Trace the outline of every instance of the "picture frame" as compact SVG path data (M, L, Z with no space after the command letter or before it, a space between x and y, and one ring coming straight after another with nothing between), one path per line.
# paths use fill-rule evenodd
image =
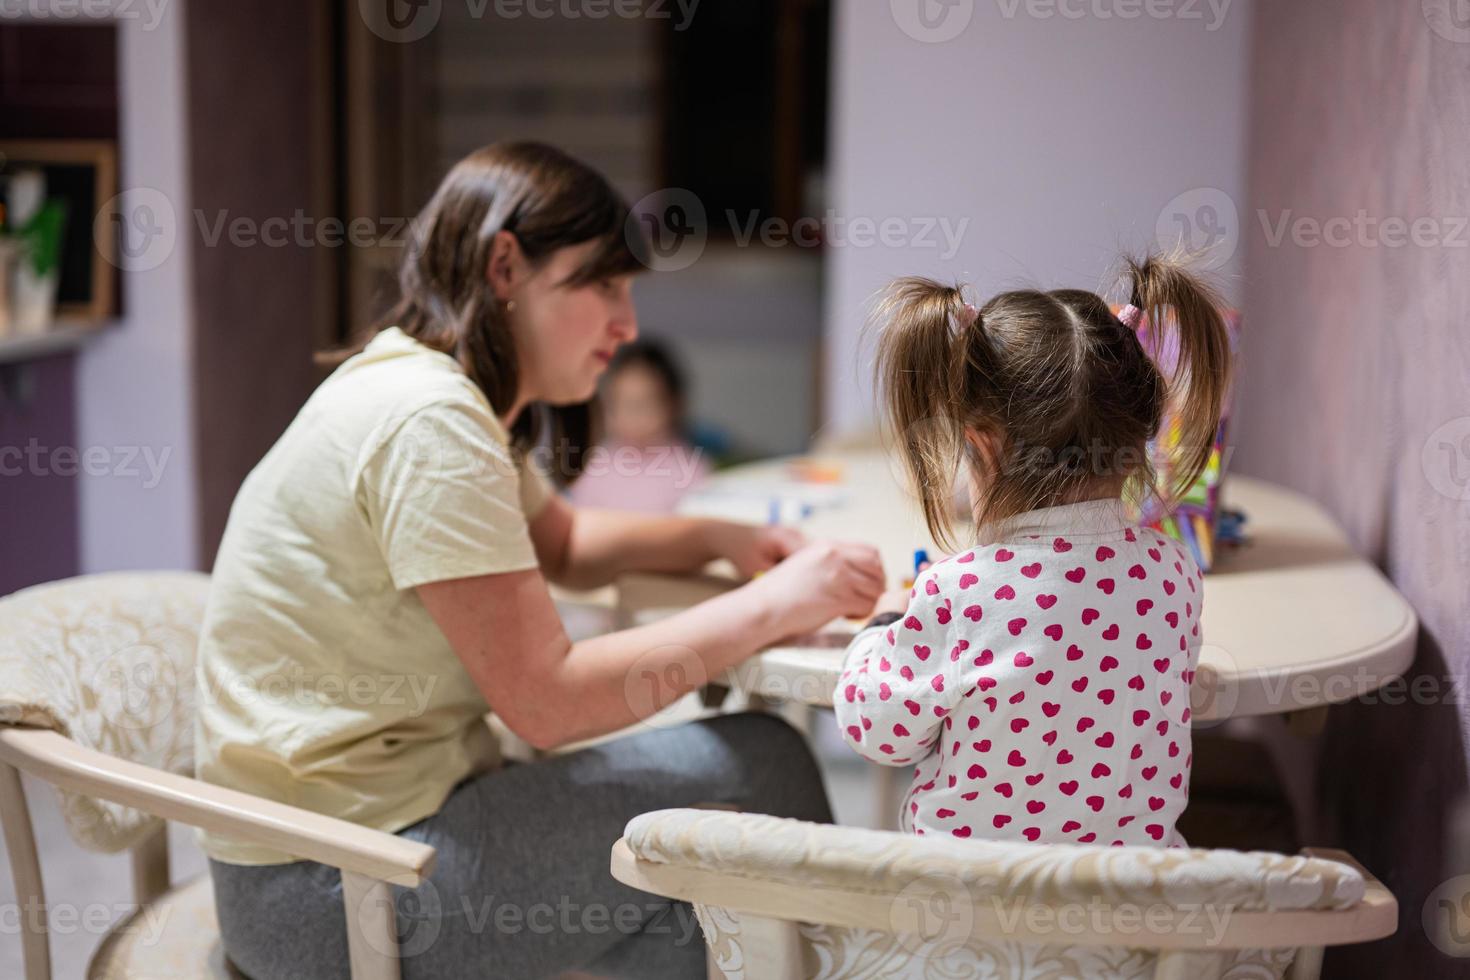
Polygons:
M29 140L0 140L0 166L4 169L37 168L46 175L48 196L66 198L68 209L62 246L61 271L57 302L57 325L98 324L118 316L117 237L94 235L94 222L103 208L111 206L117 194L117 147L112 140L59 139Z

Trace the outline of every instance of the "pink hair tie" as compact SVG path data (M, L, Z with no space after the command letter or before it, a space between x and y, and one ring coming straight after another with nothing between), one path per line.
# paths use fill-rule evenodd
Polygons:
M1118 318L1122 324L1132 331L1137 331L1143 316L1143 311L1136 306L1130 304L1123 307L1118 314Z
M978 309L973 305L967 302L963 304L961 319L961 325L966 328L974 325L979 315Z

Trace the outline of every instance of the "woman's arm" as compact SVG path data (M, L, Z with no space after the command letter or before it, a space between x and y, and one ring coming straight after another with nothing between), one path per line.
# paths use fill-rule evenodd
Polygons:
M530 531L540 564L548 580L570 588L589 589L608 584L624 571L680 573L695 572L714 559L729 558L744 577L770 568L800 547L805 538L795 529L758 527L702 518L639 514L575 507L554 496L530 523Z
M417 592L491 707L513 732L534 746L545 749L622 729L660 710L779 638L819 627L838 615L866 615L882 590L881 566L876 551L865 545L821 543L808 546L758 580L659 622L571 644L538 570L531 570L448 580L419 586Z

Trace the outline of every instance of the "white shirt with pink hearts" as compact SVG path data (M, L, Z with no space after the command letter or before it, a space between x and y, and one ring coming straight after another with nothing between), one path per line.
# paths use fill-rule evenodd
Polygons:
M1096 500L1033 511L1008 522L1005 541L989 540L935 564L919 575L902 621L861 631L849 646L834 699L838 724L850 746L872 762L915 766L914 782L904 801L900 826L913 833L1056 843L1183 846L1174 824L1187 805L1191 761L1190 689L1200 649L1201 575L1185 548L1157 531L1130 526L1121 501Z

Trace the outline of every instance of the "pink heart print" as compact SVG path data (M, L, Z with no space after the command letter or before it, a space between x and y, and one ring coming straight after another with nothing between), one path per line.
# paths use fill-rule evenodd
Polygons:
M1077 843L1165 844L1172 840L1174 821L1187 802L1190 741L1187 695L1199 628L1190 563L1177 546L1152 531L1108 538L1068 528L962 552L951 560L960 568L947 575L942 562L917 586L901 619L885 631L871 631L864 651L851 648L837 692L838 730L857 751L889 764L916 766L925 776L910 789L901 811L905 830L946 836ZM1007 615L989 615L973 600L984 592L1011 606ZM993 583L977 572L990 566ZM886 742L871 732L890 732Z

